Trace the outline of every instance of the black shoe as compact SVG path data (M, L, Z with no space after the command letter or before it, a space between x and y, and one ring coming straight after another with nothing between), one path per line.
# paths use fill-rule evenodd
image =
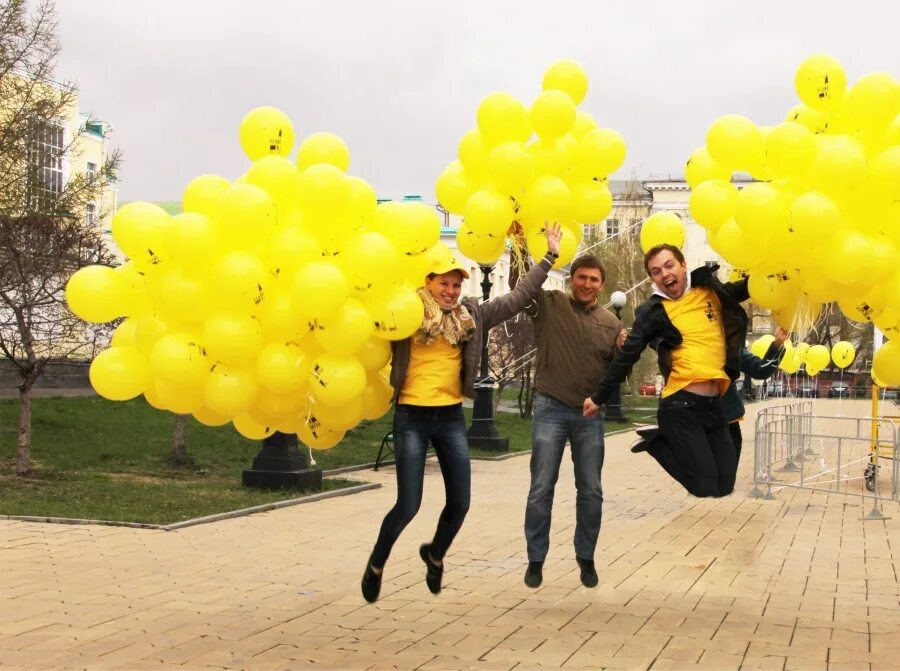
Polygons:
M431 544L422 544L419 549L419 553L421 558L426 565L427 569L426 578L426 583L432 594L437 594L441 592L442 585L443 565L435 563L430 554Z
M381 587L383 572L383 568L381 573L375 573L371 565L371 561L368 561L362 578L361 585L362 594L367 602L372 603L378 599Z
M597 586L599 581L593 560L588 560L575 557L580 569L580 578L582 583L585 587L592 588Z
M524 577L524 581L527 586L531 588L536 588L540 586L542 582L542 571L543 561L529 561Z
M650 441L646 439L640 438L631 445L630 451L635 454L646 451L649 447Z
M649 440L658 435L659 431L659 427L655 425L648 425L646 426L638 427L635 432L642 438Z

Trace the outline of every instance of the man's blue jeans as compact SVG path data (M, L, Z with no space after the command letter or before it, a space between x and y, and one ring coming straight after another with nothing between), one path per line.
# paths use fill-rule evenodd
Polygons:
M601 525L602 507L601 471L604 458L604 421L602 415L591 418L584 417L581 408L572 408L548 396L538 393L534 400L530 490L528 495L524 527L529 561L544 561L548 551L553 498L566 441L570 441L576 486L576 524L574 540L575 554L580 559L593 560Z
M371 564L378 568L383 567L398 537L418 511L422 500L425 460L429 441L434 444L445 486L446 504L440 516L430 552L434 560L442 560L450 545L461 527L469 509L471 492L471 469L465 422L461 404L433 407L400 404L396 406L393 425L394 447L398 490L396 503L384 519L371 558Z

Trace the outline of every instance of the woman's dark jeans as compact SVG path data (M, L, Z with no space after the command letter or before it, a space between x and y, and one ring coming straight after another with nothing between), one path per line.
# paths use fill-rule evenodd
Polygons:
M398 490L396 503L384 518L370 561L375 568L383 567L397 538L418 511L422 500L425 458L429 442L434 445L443 476L446 495L446 504L440 516L431 547L431 554L434 559L441 561L463 523L469 508L471 492L471 469L465 422L461 404L433 407L399 404L395 409L393 431Z

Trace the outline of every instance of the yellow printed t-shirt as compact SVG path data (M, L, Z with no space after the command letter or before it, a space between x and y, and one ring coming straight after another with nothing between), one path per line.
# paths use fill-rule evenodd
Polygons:
M410 360L404 385L397 403L423 406L439 406L450 405L462 402L462 381L461 377L462 349L453 347L441 334L431 345L419 344L413 341L411 347Z
M666 397L698 381L719 380L719 394L723 395L731 381L724 371L725 355L725 341L720 302L714 291L706 287L694 287L678 300L663 299L662 303L672 324L682 335L683 343L672 350L672 369L661 396Z

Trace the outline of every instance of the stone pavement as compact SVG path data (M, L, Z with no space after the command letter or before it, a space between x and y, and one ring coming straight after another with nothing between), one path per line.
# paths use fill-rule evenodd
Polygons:
M447 559L444 591L437 597L428 592L416 547L430 538L444 494L436 464L430 459L422 510L399 541L388 564L381 600L368 606L359 593L359 578L381 521L395 494L393 468L354 474L386 485L376 490L170 532L122 528L0 521L0 668L184 669L548 669L900 669L900 555L893 557L893 546L900 543L900 511L895 503L885 503L886 521L859 521L872 504L854 498L784 489L775 501L748 499L753 423L745 423L745 456L737 494L721 500L694 500L678 489L647 456L630 454L631 433L609 438L604 478L606 505L597 561L601 586L592 590L581 587L572 549L574 486L568 462L560 477L544 585L535 591L524 587L523 509L528 483L528 457L473 462L473 503L470 515ZM867 413L865 402L837 401L846 412Z

